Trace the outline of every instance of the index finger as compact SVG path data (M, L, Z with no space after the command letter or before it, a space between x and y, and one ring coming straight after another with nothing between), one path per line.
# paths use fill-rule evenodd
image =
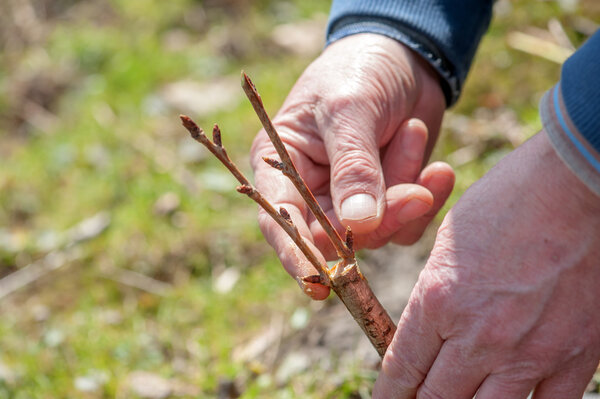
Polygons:
M307 224L308 212L303 199L294 186L280 171L273 168L262 161L262 157L278 158L276 152L267 137L265 132L261 131L255 140L252 149L252 164L255 171L255 184L257 188L270 203L277 209L281 207L286 209L298 231L310 249L322 264L325 264L325 259L314 244L313 237ZM320 284L302 281L303 277L319 274L318 272L302 253L283 229L262 209L259 213L259 225L266 239L275 250L286 271L297 281L305 293L314 299L325 299L329 294L329 288ZM294 163L301 174L307 170L307 183L314 181L318 171L323 168L316 165L301 151L288 143L286 147Z
M422 305L419 285L418 282L401 317L397 330L391 343L384 356L381 371L373 389L373 398L387 398L410 399L415 397L419 387L425 379L442 346L443 341L429 321L422 310Z

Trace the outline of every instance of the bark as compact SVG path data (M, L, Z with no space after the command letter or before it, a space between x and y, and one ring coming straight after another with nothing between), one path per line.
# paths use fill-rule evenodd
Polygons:
M241 184L236 190L247 195L261 206L286 232L320 275L306 276L301 279L304 283L319 283L330 287L342 301L382 358L394 335L396 326L373 292L358 266L353 248L352 231L347 228L345 240L342 239L331 223L296 169L290 156L265 110L261 99L254 85L246 74L242 72L242 86L282 161L264 158L265 162L282 172L295 186L325 231L341 259L332 269L321 263L305 242L285 209L276 210L249 181L229 158L221 141L221 132L217 125L213 128L213 138L212 143L201 129L188 116L180 115L183 124L195 140L207 147L230 171Z

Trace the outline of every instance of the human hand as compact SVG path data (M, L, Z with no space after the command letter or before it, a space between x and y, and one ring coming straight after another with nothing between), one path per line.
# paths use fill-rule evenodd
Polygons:
M384 358L381 372L374 389L373 398L425 398L470 399L477 393L477 399L504 398L510 399L525 398L535 388L534 399L581 398L600 358L600 200L561 161L552 147L545 132L541 132L507 157L468 190L445 218L428 262L421 274L399 323L397 332Z
M436 73L413 52L394 40L376 34L360 34L345 38L331 45L305 70L273 121L297 168L334 225L342 232L349 225L354 233L355 248L376 248L390 241L401 244L410 244L416 241L450 194L454 181L453 170L446 164L437 162L421 170L437 137L445 103ZM251 162L254 169L256 186L276 207L285 206L302 235L317 255L327 259L335 259L336 254L322 228L306 208L302 199L288 179L262 161L262 156L277 157L265 133L261 131L255 139L251 154ZM285 269L296 279L317 273L299 252L279 226L260 210L259 224L266 239L275 249ZM315 299L325 299L329 293L329 287L308 283L304 291Z

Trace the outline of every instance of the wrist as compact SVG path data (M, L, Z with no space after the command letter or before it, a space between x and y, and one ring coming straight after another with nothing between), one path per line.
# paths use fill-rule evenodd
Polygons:
M598 146L594 147L588 138L594 135L588 133L588 137L584 136L572 119L567 109L562 93L562 85L558 84L545 94L540 104L540 112L544 129L547 133L551 143L559 156L571 171L594 192L600 202L600 154ZM591 131L595 131L592 127Z
M595 219L600 219L600 197L585 184L575 173L560 155L552 141L547 131L544 129L533 138L537 140L540 161L537 167L543 169L545 173L549 175L555 184L555 195L559 198L564 201L565 210L572 210L579 213L585 218L592 217Z

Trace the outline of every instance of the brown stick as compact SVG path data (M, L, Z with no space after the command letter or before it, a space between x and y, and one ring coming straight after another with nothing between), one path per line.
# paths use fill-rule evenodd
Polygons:
M262 100L250 78L242 71L242 87L269 137L282 161L283 166L280 170L289 178L303 198L307 205L330 239L338 254L343 259L352 259L354 255L352 250L347 247L329 220L300 175L297 170L279 135L273 125L263 105Z
M274 219L286 232L292 239L309 261L319 273L324 282L329 282L329 271L326 265L322 264L308 246L292 222L288 212L282 207L279 212L267 201L257 189L253 187L249 181L237 167L229 158L225 149L222 145L220 130L216 124L213 129L213 139L214 143L210 141L201 128L189 117L184 115L179 115L183 125L195 140L202 144L221 161L241 184L237 189L238 192L245 194L252 199Z
M331 287L341 300L382 358L391 342L396 330L395 324L385 309L376 297L363 274L361 272L356 261L343 267L343 261L340 261L335 267L342 270L331 277Z
M331 223L298 172L282 141L265 110L261 99L255 87L247 75L242 73L242 85L268 135L281 159L281 162L264 157L265 162L279 170L288 177L300 193L308 206L325 231L341 259L331 270L319 262L294 225L287 211L281 207L279 212L253 187L228 157L220 141L220 132L215 124L214 131L218 132L212 143L189 117L181 115L183 124L195 139L207 147L232 173L243 186L238 187L238 191L248 195L262 207L288 234L315 268L319 271L320 276L305 276L302 281L308 283L319 283L331 287L339 297L382 358L392 339L396 329L394 322L373 293L366 279L362 274L357 264L353 248L353 241L351 229L347 228L345 242L340 236Z

